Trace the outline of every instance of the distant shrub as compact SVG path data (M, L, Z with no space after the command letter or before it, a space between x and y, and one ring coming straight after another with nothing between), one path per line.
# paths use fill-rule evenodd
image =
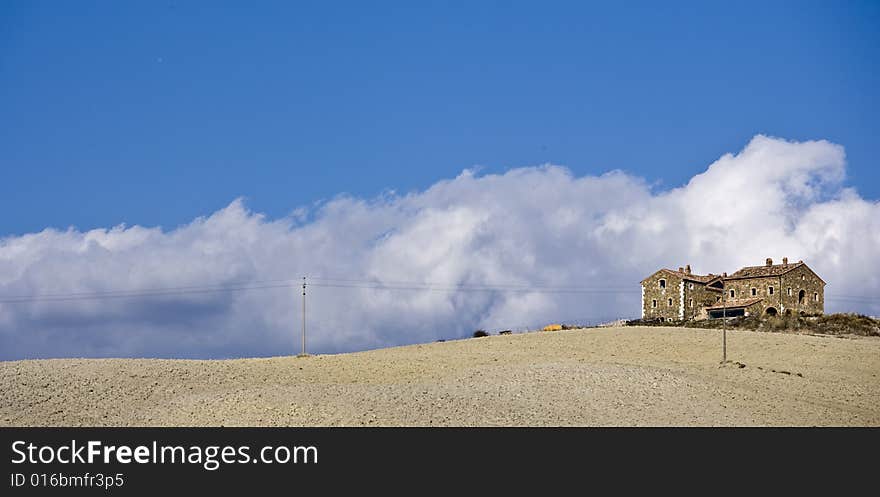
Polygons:
M766 326L771 332L776 332L788 329L789 325L786 319L778 316L774 316L766 318Z
M657 326L666 324L662 322L657 318L642 318L640 319L627 320L625 323L626 326Z
M485 330L479 329L480 330L476 330L473 334L473 337L476 338L489 336L489 335Z
M820 333L835 335L842 334L852 334L864 336L880 336L880 320L875 319L864 315L849 313L839 313L837 314L824 315L809 321L814 321L816 331Z
M512 333L512 330L504 330L499 332L500 335L508 335Z
M624 321L622 325L629 326L685 326L687 322L681 321L666 320L659 318L646 318L642 319L637 319Z
M871 317L857 314L838 313L818 316L804 316L792 314L788 314L773 316L740 316L735 318L698 320L681 322L669 321L661 322L652 319L632 320L626 323L630 326L682 326L690 328L717 329L725 328L772 332L801 332L834 335L842 335L847 334L865 336L880 336L880 321Z

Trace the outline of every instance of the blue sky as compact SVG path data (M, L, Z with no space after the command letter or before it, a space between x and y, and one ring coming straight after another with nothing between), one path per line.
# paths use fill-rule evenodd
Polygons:
M298 284L304 274L312 281L308 316L311 353L340 352L469 336L476 330L533 329L552 322L594 324L641 315L639 281L659 268L689 265L699 274L729 272L771 259L805 260L825 281L825 311L880 315L880 196L878 100L880 85L880 2L350 2L27 2L0 2L0 333L0 360L40 357L247 357L297 353L301 318Z
M664 189L682 185L725 152L736 152L758 132L793 140L827 139L846 148L846 182L867 199L880 198L878 99L880 84L880 2L609 2L601 5L588 2L26 2L0 3L0 236L39 231L46 227L90 229L118 224L175 227L212 213L242 195L250 208L276 219L301 206L345 192L370 198L388 189L404 192L420 190L478 164L489 173L548 162L568 166L576 176L621 169Z

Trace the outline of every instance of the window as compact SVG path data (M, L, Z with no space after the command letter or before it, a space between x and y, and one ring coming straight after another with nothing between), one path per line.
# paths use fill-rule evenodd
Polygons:
M720 302L721 298L717 296L716 297L716 303L719 302Z
M668 300L668 306L672 307L671 306L673 305L673 301L670 297Z
M694 303L692 297L690 300L689 298L689 305L692 309L694 305Z
M660 279L659 282L659 287L662 288L666 288L666 280L664 279Z
M733 289L731 289L729 293L730 297L731 298L735 298L735 290Z
M752 296L756 296L757 294L757 289L755 288L751 288L751 294Z
M689 289L693 290L694 289L694 285L693 283L689 283Z
M819 298L818 297L818 293L814 293L813 298L814 301L818 302Z
M787 288L787 296L792 296L792 288L788 287L790 288Z
M805 280L806 278L806 276L804 275L802 275L802 280Z
M656 308L657 306L657 300L655 299L653 300L652 301L652 308Z
M769 295L773 295L774 293L774 287L770 286L769 288L768 286L768 293Z

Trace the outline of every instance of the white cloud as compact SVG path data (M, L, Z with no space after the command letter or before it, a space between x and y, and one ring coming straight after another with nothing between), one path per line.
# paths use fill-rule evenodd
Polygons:
M826 309L880 313L878 303L831 299L837 296L873 296L880 290L880 205L842 186L846 162L842 147L825 141L791 142L758 135L739 154L726 154L680 188L655 193L643 179L619 172L576 178L564 167L548 166L515 169L500 175L479 175L470 171L409 196L387 194L372 200L340 197L309 211L299 207L288 219L272 220L251 212L238 199L222 210L171 231L134 226L84 232L51 230L0 240L0 296L82 293L216 285L239 286L306 275L381 282L429 282L437 286L492 284L626 289L631 291L594 293L406 291L313 286L309 292L309 349L314 352L334 352L465 336L478 327L495 329L557 321L598 321L639 315L638 281L658 267L675 267L690 263L696 272L731 272L741 266L759 264L767 257L805 260L828 281ZM0 304L0 359L76 356L222 357L290 354L299 350L300 297L298 288L267 288L243 291L126 299L122 298Z

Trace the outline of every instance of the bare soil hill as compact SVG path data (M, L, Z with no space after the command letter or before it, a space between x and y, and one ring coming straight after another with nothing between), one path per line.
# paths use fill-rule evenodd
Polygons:
M729 364L720 365L720 331L674 328L623 327L543 332L477 338L335 355L208 361L133 359L76 359L0 362L0 426L274 426L565 426L569 425L676 426L876 426L880 425L880 337L833 337L739 331L728 333Z

